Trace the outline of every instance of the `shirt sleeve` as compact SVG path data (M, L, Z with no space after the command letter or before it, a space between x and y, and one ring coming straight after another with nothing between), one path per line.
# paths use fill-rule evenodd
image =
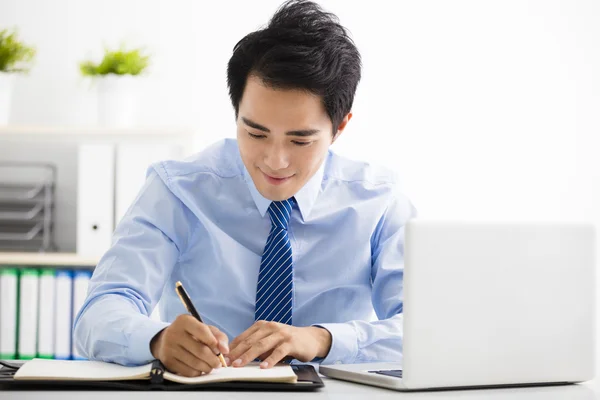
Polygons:
M374 232L371 239L372 256L371 278L372 284L372 302L379 321L350 321L346 323L327 323L315 325L328 330L333 337L329 354L320 362L323 364L377 362L400 362L402 358L403 306L403 285L405 224L410 219L416 217L416 209L406 197L395 193Z
M154 335L166 327L167 323L153 320L149 317L160 297L165 283L168 279L191 235L191 211L177 198L157 172L162 172L168 181L163 165L159 163L149 169L145 184L114 232L111 246L98 263L89 284L88 295L74 322L73 339L77 350L88 359L119 363L123 365L138 365L150 362L153 358L149 345Z

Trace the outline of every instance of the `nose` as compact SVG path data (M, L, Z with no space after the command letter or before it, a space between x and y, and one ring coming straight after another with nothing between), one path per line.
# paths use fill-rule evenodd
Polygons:
M275 171L287 168L289 165L289 159L286 150L281 146L277 145L273 145L266 148L266 151L264 157L264 162L267 167L273 171Z

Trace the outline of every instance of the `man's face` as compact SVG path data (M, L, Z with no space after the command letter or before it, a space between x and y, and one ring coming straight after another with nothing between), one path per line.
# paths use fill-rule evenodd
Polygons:
M319 97L301 90L278 90L266 87L258 77L249 76L240 104L237 122L237 137L242 160L256 187L263 197L273 201L285 200L295 195L316 172L325 158L329 147L342 131L353 114L348 114L339 126L335 139L332 135L332 124Z

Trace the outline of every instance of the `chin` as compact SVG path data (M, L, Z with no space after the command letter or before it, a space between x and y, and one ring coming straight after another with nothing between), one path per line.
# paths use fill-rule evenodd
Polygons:
M289 198L294 196L294 192L290 194L288 190L284 191L274 190L264 190L269 188L259 188L259 191L262 196L269 200L274 201L281 201L289 199Z
M262 196L272 201L283 201L288 199L293 196L293 194L289 194L273 193L266 193Z
M296 192L300 188L296 188L294 184L294 178L290 179L290 181L285 183L281 185L274 185L267 183L269 182L264 181L264 177L259 176L258 183L259 183L256 187L260 194L265 198L272 201L281 201L286 200L294 196Z

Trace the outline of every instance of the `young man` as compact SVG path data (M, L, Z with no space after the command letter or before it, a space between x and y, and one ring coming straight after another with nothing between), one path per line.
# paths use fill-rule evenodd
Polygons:
M361 71L359 52L335 16L306 0L285 3L272 18L267 28L248 35L237 44L228 65L228 85L237 123L237 140L222 140L189 160L156 163L149 170L147 180L137 199L116 229L113 244L95 269L86 301L75 322L74 335L77 349L88 358L133 365L159 358L170 371L193 377L219 367L218 352L222 352L234 368L259 358L266 369L285 358L334 364L402 359L402 292L404 223L416 213L409 200L400 193L392 174L364 163L347 160L329 151L329 146L339 138L352 116L350 112ZM189 316L175 293L175 282L182 281L204 322ZM163 323L148 318L160 298Z

